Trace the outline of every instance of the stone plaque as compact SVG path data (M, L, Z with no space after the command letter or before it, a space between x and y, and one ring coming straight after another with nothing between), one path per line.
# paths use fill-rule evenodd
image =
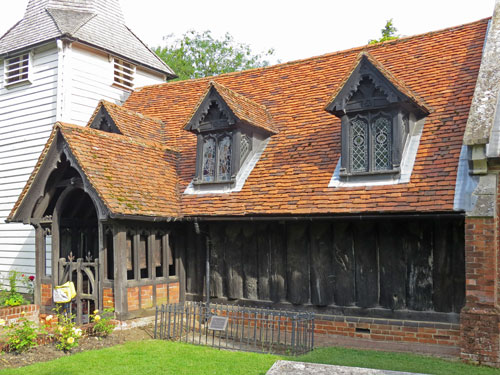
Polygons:
M225 331L227 326L228 321L228 317L218 316L212 316L209 324L209 328L210 330L219 331Z

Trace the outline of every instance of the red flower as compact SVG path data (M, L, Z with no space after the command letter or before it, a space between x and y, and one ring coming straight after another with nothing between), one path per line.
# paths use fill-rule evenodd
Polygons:
M35 277L36 276L31 275L30 277L29 275L29 280L32 281L34 281Z

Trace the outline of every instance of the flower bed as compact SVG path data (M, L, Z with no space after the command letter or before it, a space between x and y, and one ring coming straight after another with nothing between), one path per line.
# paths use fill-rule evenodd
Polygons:
M7 319L0 318L0 350L6 352L24 352L35 346L54 342L57 349L65 352L69 352L79 345L79 340L85 335L92 336L107 337L113 330L116 324L112 320L114 314L112 309L105 309L102 313L97 309L90 315L92 322L82 327L75 326L75 316L63 310L58 306L54 311L56 315L42 315L39 321L29 319L25 311L23 311L25 306L17 306L10 309L19 314L16 319L14 315L6 316ZM35 307L38 313L38 308Z

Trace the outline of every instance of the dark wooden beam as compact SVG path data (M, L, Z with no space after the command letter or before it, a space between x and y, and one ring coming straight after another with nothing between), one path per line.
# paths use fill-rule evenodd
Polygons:
M114 266L115 264L114 273L114 288L115 310L118 318L120 319L128 314L127 295L127 256L126 252L127 248L126 232L126 228L121 226L114 226L113 228Z

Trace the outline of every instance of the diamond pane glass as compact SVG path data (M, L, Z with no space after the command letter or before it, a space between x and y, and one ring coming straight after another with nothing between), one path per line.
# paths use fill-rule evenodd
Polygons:
M240 163L243 163L246 158L250 152L251 151L251 147L250 138L246 135L242 135L241 139L240 150Z
M351 170L354 172L363 172L368 170L368 166L367 129L367 124L364 120L356 119L351 122Z
M202 182L213 182L215 179L215 139L208 137L203 140L203 152L202 175Z
M218 181L229 181L231 177L231 146L232 140L231 136L227 135L220 139L218 146L219 151L218 156Z
M380 117L375 120L374 125L374 167L375 170L388 170L392 169L390 163L391 165L391 125L389 119L384 117Z

